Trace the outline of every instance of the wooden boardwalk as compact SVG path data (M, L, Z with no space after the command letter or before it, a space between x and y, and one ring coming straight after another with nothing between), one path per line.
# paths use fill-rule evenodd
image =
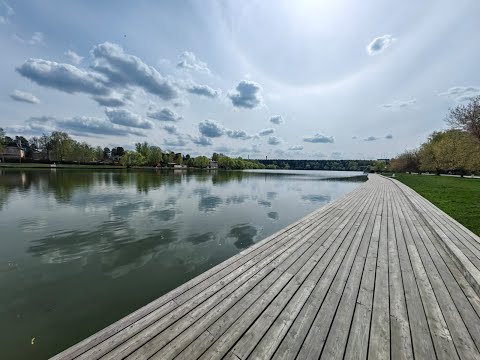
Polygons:
M324 207L213 268L85 340L57 355L55 359L283 359L480 359L480 239L423 198L397 181L371 174L368 181L341 199Z

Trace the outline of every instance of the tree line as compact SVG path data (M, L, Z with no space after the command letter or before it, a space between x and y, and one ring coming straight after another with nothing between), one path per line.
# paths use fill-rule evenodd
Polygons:
M374 165L374 161L370 160L287 160L289 159L271 160L266 159L264 160L256 160L269 169L280 169L303 170L324 170L347 171L367 171Z
M7 146L20 147L25 151L25 161L93 164L120 164L127 167L140 166L167 167L175 164L198 168L206 168L211 166L211 160L205 156L192 157L188 154L177 153L170 151L163 151L160 147L148 144L148 142L136 143L134 150L126 150L122 147L109 148L100 146L94 147L85 142L80 142L73 139L65 132L54 131L49 135L44 135L27 139L22 136L8 137L0 127L0 153ZM214 153L211 159L217 162L219 168L226 169L256 169L265 167L256 161L239 158L231 158L223 154Z
M419 148L405 151L390 161L389 170L397 172L432 172L437 174L446 173L457 174L463 176L467 174L474 174L480 172L480 96L477 96L467 103L459 105L449 110L445 120L449 128L445 130L433 132L423 144Z

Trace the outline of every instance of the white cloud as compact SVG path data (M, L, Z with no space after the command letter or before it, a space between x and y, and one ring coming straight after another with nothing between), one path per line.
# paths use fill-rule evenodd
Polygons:
M206 63L197 58L195 54L194 53L189 51L185 51L181 56L181 60L177 63L177 67L183 69L196 71L205 73L210 74L211 72Z
M282 116L280 115L275 115L277 116L273 116L270 118L270 122L277 125L283 124L285 122Z
M369 141L367 142L376 141L380 139L381 138L373 136L368 136L368 137L363 140L365 141Z
M193 85L187 89L188 92L199 96L205 96L203 97L213 98L218 97L221 92L212 88L207 85Z
M293 151L300 151L304 149L304 147L300 145L296 145L294 146L290 146L288 149L288 150Z
M229 92L227 96L229 97L234 107L252 109L262 105L263 99L261 94L262 88L259 84L253 81L246 80L242 80L237 86L235 90Z
M203 136L196 137L190 135L190 138L193 143L200 146L209 146L213 144L212 140L210 138Z
M220 124L215 121L206 119L208 120L200 122L198 126L199 130L201 134L202 135L208 138L211 138L220 137L225 134L226 130Z
M386 49L390 47L397 39L392 36L392 35L387 34L382 36L375 38L367 45L366 49L367 53L371 56L377 55L381 53Z
M151 94L155 95L164 100L171 100L178 97L178 91L175 85L169 80L165 78L152 66L148 65L138 57L124 52L123 48L116 44L107 42L94 46L91 53L94 58L94 62L92 68L106 77L106 82L109 86L114 87L136 86Z
M21 75L42 86L53 88L72 94L80 92L95 95L108 95L110 91L101 80L100 76L92 72L80 69L72 65L68 64L57 63L52 61L31 58L16 69Z
M265 128L267 129L263 129L258 132L258 135L261 136L265 136L273 134L275 131L275 129L271 128Z
M170 134L177 134L178 132L178 127L176 125L172 124L173 125L164 125L162 128Z
M305 142L314 143L334 143L335 140L334 137L325 135L318 133L317 133L312 136L307 136L303 138L304 143Z
M159 120L157 121L177 122L181 120L182 120L182 116L180 116L172 110L168 108L163 108L163 109L156 111L147 112L147 116L152 119Z
M79 65L82 61L84 57L81 56L72 50L67 50L64 54L64 55L71 63L75 65Z
M130 127L145 129L152 129L154 126L152 122L148 120L144 119L139 115L133 113L128 110L122 109L106 109L105 113L110 121L115 124Z
M276 136L272 136L268 138L268 144L271 145L278 145L282 143L283 141L282 139Z
M456 86L450 88L443 92L438 94L440 96L447 97L456 100L457 102L468 101L472 99L477 96L480 96L480 86Z
M30 93L19 91L21 90L16 90L9 96L14 100L19 102L23 102L32 104L36 104L40 103L40 100L34 95Z
M417 100L415 99L412 99L408 100L396 100L390 103L379 105L380 108L388 110L397 110L406 108L414 106L417 102Z
M235 139L243 140L247 140L252 138L253 137L243 130L226 130L226 133L228 137Z

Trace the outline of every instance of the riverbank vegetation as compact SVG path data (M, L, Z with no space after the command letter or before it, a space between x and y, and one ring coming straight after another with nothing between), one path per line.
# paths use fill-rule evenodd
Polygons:
M475 179L445 176L423 176L407 174L397 174L395 178L414 190L455 219L475 233L480 236L480 205L480 179Z
M433 132L423 144L417 149L405 151L390 161L389 170L396 172L431 172L437 174L445 173L456 174L463 176L466 174L476 174L480 173L480 95L465 105L459 105L452 109L451 108L445 120L450 129Z

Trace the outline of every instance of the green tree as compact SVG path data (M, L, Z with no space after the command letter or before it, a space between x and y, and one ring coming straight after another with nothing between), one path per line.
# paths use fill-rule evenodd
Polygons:
M206 168L209 166L210 162L210 160L205 156L199 156L194 158L193 165L195 167L202 168Z
M147 142L142 142L144 143L136 143L135 145L135 149L137 153L141 154L144 158L148 158L150 148Z
M51 133L50 139L51 149L54 154L57 161L62 161L66 160L71 153L72 149L73 141L68 134L64 132L55 131Z
M149 149L147 157L147 161L148 165L155 166L162 162L163 156L160 147L155 146L151 146Z
M124 155L122 157L121 161L122 165L127 167L144 165L145 161L145 159L142 154L139 153L134 151L125 151Z
M176 153L175 155L174 162L177 164L182 164L183 162L183 158L181 153Z
M111 150L107 147L106 146L103 150L103 159L107 160L110 159L111 155Z

